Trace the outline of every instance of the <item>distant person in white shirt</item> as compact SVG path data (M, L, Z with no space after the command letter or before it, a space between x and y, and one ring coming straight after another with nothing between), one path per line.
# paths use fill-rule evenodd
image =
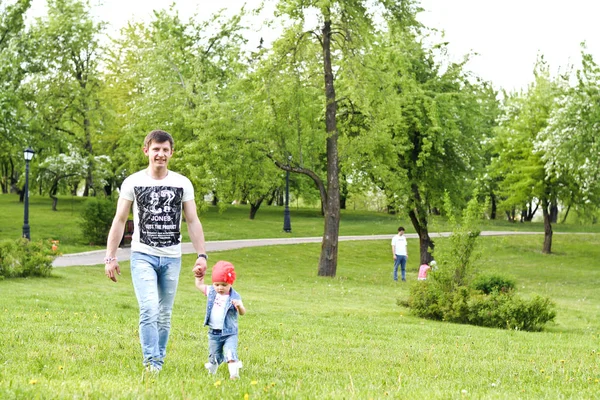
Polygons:
M404 235L405 229L401 225L398 229L398 234L394 236L391 242L394 262L394 271L393 275L394 281L398 281L398 267L401 266L401 277L402 281L406 281L406 264L408 256L407 253L407 241Z

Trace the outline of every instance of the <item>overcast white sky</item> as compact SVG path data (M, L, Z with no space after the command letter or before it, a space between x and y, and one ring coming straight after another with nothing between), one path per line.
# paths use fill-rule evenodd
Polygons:
M566 69L569 64L580 65L580 43L585 41L589 52L593 53L595 61L600 62L600 0L420 0L425 11L420 14L420 19L425 25L445 31L445 40L450 42L449 49L452 57L459 58L471 51L478 53L468 66L475 74L493 82L495 87L512 90L525 87L533 78L532 72L538 53L543 54L554 72ZM154 9L166 8L174 1L168 0L91 0L92 4L104 3L94 9L99 18L109 22L115 31L130 19L147 20ZM203 20L222 7L237 11L245 3L251 6L257 5L260 0L175 0L183 18L197 13ZM43 13L44 0L33 0L33 14Z

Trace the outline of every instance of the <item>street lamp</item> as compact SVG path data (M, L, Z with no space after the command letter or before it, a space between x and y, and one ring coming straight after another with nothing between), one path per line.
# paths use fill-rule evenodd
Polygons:
M292 157L292 155L288 156L288 168L286 171L286 193L284 213L284 223L283 228L284 232L290 233L292 229L291 228L290 214L289 205L289 177L290 173L289 169Z
M29 189L28 185L29 169L29 163L32 159L35 152L30 146L24 150L24 158L26 162L26 166L24 196L24 217L23 234L23 238L30 240L29 212Z

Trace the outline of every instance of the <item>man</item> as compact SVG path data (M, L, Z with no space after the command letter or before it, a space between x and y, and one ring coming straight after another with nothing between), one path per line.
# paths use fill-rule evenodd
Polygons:
M146 373L158 374L163 366L170 329L171 315L181 267L181 233L182 211L185 216L191 241L198 255L193 271L197 275L203 275L206 269L207 259L203 229L197 214L193 186L187 177L166 169L174 151L174 141L169 133L159 130L154 130L147 135L144 142L143 151L148 158L148 167L126 178L122 185L117 205L116 213L108 236L105 263L105 275L116 283L120 270L116 254L132 204L135 228L131 244L131 276L140 310L139 333L143 356L143 362Z
M406 264L408 256L407 253L407 241L404 235L404 227L398 227L398 234L394 236L391 243L394 262L394 273L393 275L394 281L398 281L398 267L401 266L401 275L402 281L406 281Z

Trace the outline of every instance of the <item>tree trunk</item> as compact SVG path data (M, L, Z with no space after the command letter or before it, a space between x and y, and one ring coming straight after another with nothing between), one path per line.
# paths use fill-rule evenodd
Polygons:
M550 217L549 209L549 205L547 200L542 200L543 213L544 223L544 240L542 252L544 254L551 254L552 240L552 235L553 235Z
M522 212L522 218L521 222L531 222L536 213L538 208L539 208L540 202L538 201L534 209L531 201Z
M342 176L342 181L340 187L340 208L343 210L347 209L346 208L347 199L348 195L348 187L347 180L345 176Z
M338 254L338 245L340 214L339 160L338 155L338 136L336 116L337 107L331 59L331 21L328 8L323 9L324 22L322 32L322 37L324 72L326 105L325 119L327 134L327 197L324 206L324 232L318 270L318 276L335 277L336 273Z
M250 202L250 213L249 218L250 220L254 220L255 218L255 216L262 203L264 199L264 196L262 196L255 202Z
M497 209L496 196L495 197L494 193L490 193L491 205L491 210L490 219L495 221L497 213Z
M277 196L278 190L277 188L272 190L268 199L267 200L267 204L268 206L272 206L275 202Z
M571 206L572 205L568 205L567 209L563 218L561 222L561 224L564 224L566 222Z
M435 245L428 233L428 220L426 211L422 205L420 192L416 184L412 184L411 189L413 193L415 204L408 213L415 230L419 236L419 241L420 257L419 264L429 264L433 259L432 255Z
M6 163L2 163L2 171L0 179L1 183L2 193L7 195L8 191L8 170L7 165Z
M57 211L57 205L58 199L56 195L56 194L58 190L58 180L55 180L53 183L49 192L49 196L52 200L52 211Z
M556 224L558 219L558 206L557 204L553 202L550 206L550 222Z

